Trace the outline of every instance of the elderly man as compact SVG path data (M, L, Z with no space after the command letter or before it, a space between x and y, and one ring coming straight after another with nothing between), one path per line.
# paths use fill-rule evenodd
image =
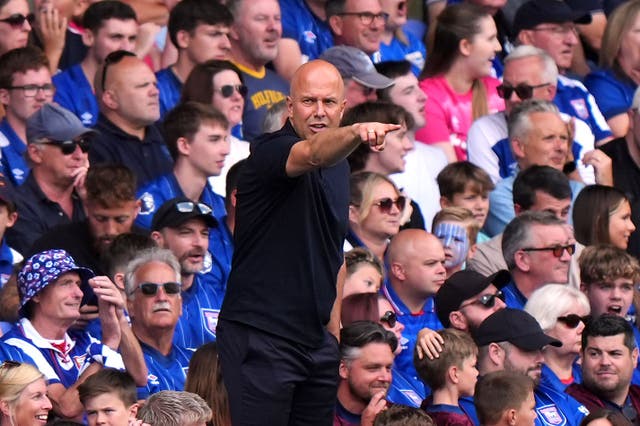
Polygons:
M83 126L78 118L71 112L55 104L46 104L27 120L27 159L31 166L31 172L25 182L15 193L15 202L18 213L17 223L7 231L7 240L11 246L20 252L26 252L36 239L58 225L83 221L86 217L82 197L84 190L84 182L89 166L87 154L90 143L91 130Z
M350 126L338 127L345 107L344 85L337 69L326 61L316 60L300 66L293 79L288 104L289 121L280 131L268 134L253 143L251 156L247 159L238 182L234 261L217 329L221 360L230 401L233 423L288 424L312 425L329 423L333 415L338 360L337 343L328 330L337 331L338 306L333 307L336 300L336 277L342 283L343 243L347 228L348 206L348 166L345 157L363 142L379 150L388 132L396 130L401 126L382 123L356 123ZM261 352L260 358L247 355L256 350ZM305 253L292 261L291 253ZM244 345L250 335L252 346Z
M136 173L138 186L171 171L172 161L161 134L154 124L159 118L159 93L155 75L146 63L129 51L118 50L109 54L97 72L94 86L100 109L100 114L96 127L98 134L91 146L89 157L92 165L103 163L119 163L128 167Z
M351 46L357 48L374 57L374 62L380 62L379 49L387 18L381 7L379 0L327 0L326 10L328 22L334 37L334 44Z
M138 390L138 399L144 399L154 393L164 390L183 390L189 363L193 351L173 345L174 330L182 312L180 273L180 266L177 259L168 249L150 249L139 253L137 257L129 262L125 275L125 288L127 296L127 304L133 332L141 344L149 374L146 387Z
M232 61L236 64L242 73L242 78L248 89L243 117L243 136L245 140L252 141L262 134L261 128L266 112L270 106L284 100L289 92L288 84L284 79L265 65L275 59L278 53L278 45L282 35L282 28L280 20L280 7L277 0L228 0L227 5L235 18L231 28L230 36Z
M49 250L36 254L28 259L17 277L20 296L20 321L3 337L3 341L20 349L31 358L48 380L47 394L57 415L71 419L80 419L84 410L77 393L77 387L88 377L103 367L125 368L133 374L138 387L146 383L146 367L141 351L134 338L124 312L124 300L113 282L104 276L94 277L92 270L76 266L72 257L62 250ZM99 316L103 332L102 341L98 341L86 332L69 329L80 316L79 310L83 297L83 286L87 292L92 290L96 295L100 312Z
M578 426L588 411L585 407L573 398L550 387L540 383L543 361L542 351L546 345L561 346L561 342L545 334L536 320L530 315L522 310L506 308L494 313L484 320L473 335L479 350L478 355L478 369L481 375L504 370L522 373L528 375L536 384L534 392L537 423L543 426L552 426L561 424L569 426Z

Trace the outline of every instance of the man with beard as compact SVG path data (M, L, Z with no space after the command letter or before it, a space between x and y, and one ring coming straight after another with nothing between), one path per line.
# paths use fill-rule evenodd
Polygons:
M210 213L210 208L202 203L196 203L185 197L178 197L164 203L154 216L151 235L160 247L170 250L180 262L183 306L183 312L177 325L174 336L174 343L181 347L195 349L207 342L215 340L215 328L224 293L224 287L207 272L211 270L211 263L208 259L209 229L219 226L216 220Z
M355 426L357 425L368 426L372 425L376 415L387 407L386 395L392 380L392 367L394 355L398 342L393 332L384 329L381 325L366 321L357 321L342 329L340 343L341 359L339 368L340 382L338 388L336 408L333 425Z
M545 334L536 320L530 314L518 309L505 308L497 311L488 317L473 334L475 340L479 350L478 357L478 369L481 375L503 370L523 373L532 378L536 385L534 392L536 404L537 426L552 426L556 425L577 426L588 412L586 408L571 397L539 383L544 359L542 351L546 345L561 346L561 342Z
M631 384L631 380L638 358L638 350L631 325L621 317L614 315L606 314L589 321L582 333L582 384L574 383L567 388L566 392L582 403L590 410L605 408L618 412L634 425L640 424L640 387Z

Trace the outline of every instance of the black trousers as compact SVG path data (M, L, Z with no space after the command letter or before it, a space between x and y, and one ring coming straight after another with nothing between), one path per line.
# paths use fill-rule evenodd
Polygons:
M234 426L262 425L276 426L303 425L332 425L338 382L339 350L338 343L334 336L326 331L324 344L318 348L309 348L294 342L239 323L221 320L217 326L217 339L223 377L229 396L232 421Z

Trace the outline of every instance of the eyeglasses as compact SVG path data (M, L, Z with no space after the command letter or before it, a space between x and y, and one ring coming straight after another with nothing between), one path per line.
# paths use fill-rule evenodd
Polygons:
M357 16L360 20L363 25L371 25L375 21L379 22L384 23L388 20L389 14L382 12L383 13L374 14L370 12L344 12L337 15L342 16Z
M530 29L533 31L547 31L552 33L556 35L566 35L570 33L577 35L578 33L576 26L572 24L568 24L564 25L560 25L544 26Z
M32 84L17 86L11 86L7 88L10 90L22 90L25 97L29 98L30 97L35 97L40 90L47 96L52 95L55 91L55 86L50 83L45 83L47 84L39 85Z
M134 53L124 50L119 50L109 53L104 60L104 63L102 71L101 80L101 88L104 92L105 86L107 71L110 65L119 63L124 57L137 57Z
M15 28L19 28L23 26L26 20L32 26L35 21L35 15L31 13L25 16L21 14L13 14L6 18L0 20L0 22L6 23Z
M569 315L561 316L557 317L557 321L563 323L568 327L573 329L578 327L581 322L585 324L587 323L588 318L587 316L583 317L576 314L567 314Z
M545 251L551 251L554 257L558 258L562 257L564 251L566 250L569 255L573 255L575 252L575 244L571 244L567 245L559 245L550 247L532 248L524 248L521 250L526 252Z
M406 203L406 197L400 196L394 200L390 198L384 198L372 204L377 206L382 213L390 213L390 212L394 204L401 212L404 208Z
M397 316L395 312L391 311L388 311L384 313L384 314L380 319L381 322L385 322L391 328L395 327L395 326L397 322Z
M196 203L188 201L183 201L185 202L180 202L176 204L176 209L181 213L189 213L193 212L196 207L197 207L201 214L206 215L211 214L212 210L209 206L203 203Z
M133 294L136 290L140 290L143 295L148 296L155 296L158 292L159 288L162 287L167 295L175 295L180 293L181 288L181 284L176 282L167 282L162 284L146 282L139 285L131 294Z
M514 91L518 96L522 100L530 99L533 95L533 91L534 89L548 86L552 83L546 83L535 85L530 85L523 83L514 86L503 83L496 88L498 94L501 98L506 99L510 99Z
M494 307L496 302L496 298L502 300L504 303L505 299L504 293L499 290L493 294L484 294L479 298L475 300L462 305L457 309L461 309L471 305L478 304L488 309Z
M59 147L63 155L69 155L74 154L78 145L83 153L87 153L90 147L90 141L88 136L81 136L73 140L58 141L56 140L50 140L38 142L37 143L45 145L51 145Z
M223 98L227 98L231 97L236 90L242 97L246 96L248 92L248 87L242 84L237 85L223 85L218 89L214 89L215 92L219 92Z

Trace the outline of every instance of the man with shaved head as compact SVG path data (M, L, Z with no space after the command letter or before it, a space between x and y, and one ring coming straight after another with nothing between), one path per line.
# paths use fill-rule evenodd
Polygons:
M382 290L385 295L391 303L400 321L405 327L401 344L403 349L394 361L397 368L413 379L415 384L424 386L420 380L413 364L413 355L418 333L421 329L426 328L437 330L443 328L436 314L433 300L433 296L444 283L446 276L446 271L444 267L445 255L441 242L433 235L423 230L415 229L408 229L400 232L393 238L388 248L387 253L389 264L389 277Z
M314 425L331 425L337 389L339 356L337 340L328 330L337 331L339 305L332 311L335 300L340 300L341 282L344 276L342 247L348 226L349 168L345 158L363 142L378 150L383 149L386 133L399 129L399 125L380 123L357 123L344 127L338 127L345 108L344 86L338 70L328 62L317 60L302 65L293 76L290 95L287 99L288 121L280 131L264 135L255 141L237 184L237 208L233 265L217 328L218 347L228 393L233 424Z

